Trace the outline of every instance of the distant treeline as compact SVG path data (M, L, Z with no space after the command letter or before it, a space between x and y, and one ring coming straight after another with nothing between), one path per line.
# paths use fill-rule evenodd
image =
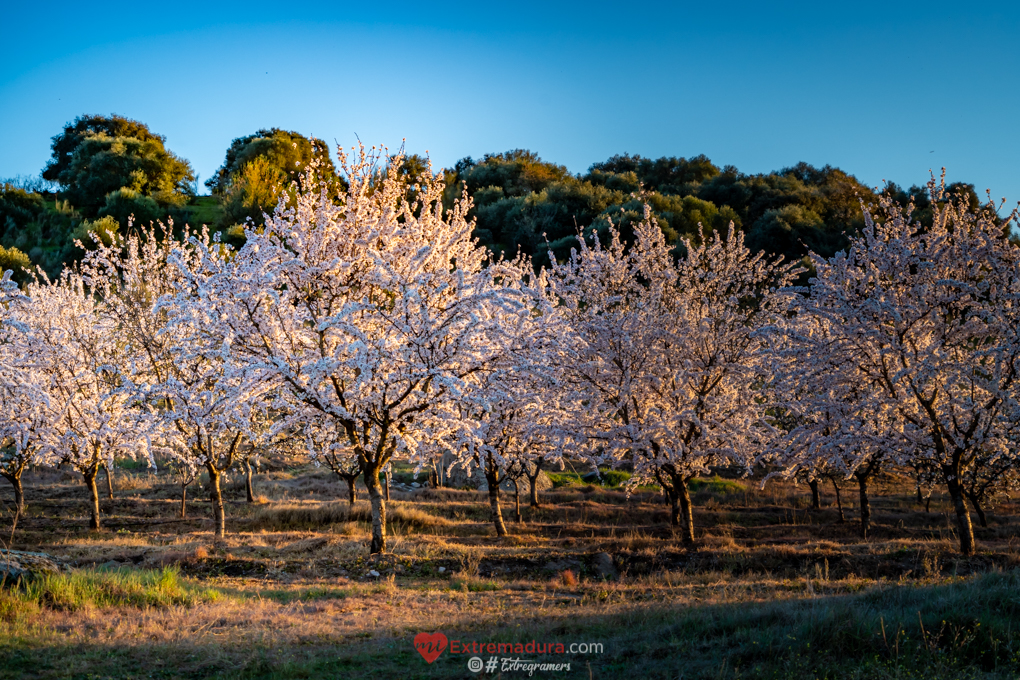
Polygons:
M718 167L703 155L690 158L617 155L577 175L524 149L463 159L445 171L449 204L466 189L475 203L471 214L477 221L476 236L493 251L511 256L520 250L542 262L548 249L558 258L567 257L581 229L606 235L611 221L626 238L648 204L670 244L683 236L698 239L699 223L705 232L728 228L730 222L744 231L750 248L799 260L810 250L829 258L864 224L860 202L877 203L878 195L851 175L830 166L819 168L803 163L768 174L746 174L731 166ZM39 265L52 276L83 254L73 241L91 244L94 234L106 243L125 231L131 216L136 223L173 219L176 224L210 224L228 242L240 245L246 221L258 227L313 160L319 176L338 194L347 184L335 169L324 141L272 127L232 140L222 165L206 184L213 196L198 197L198 181L189 163L165 148L165 139L137 121L118 116L81 115L52 140L52 157L38 178L4 181L0 190L0 269L13 269L18 280L26 276L24 269ZM930 224L932 210L924 187L889 184L882 190L901 203L914 200L918 221ZM426 169L426 159L413 155L405 160L404 172L412 175ZM956 183L950 190L967 195L974 209L980 204L972 184Z
M705 234L732 224L745 232L749 248L800 260L811 250L827 258L847 246L847 236L856 233L864 225L861 203L876 204L880 197L851 175L830 166L819 168L803 163L771 173L748 175L731 166L718 167L703 155L690 158L668 157L653 159L622 154L593 165L585 175L571 175L565 167L542 161L536 154L523 150L486 155L479 162L467 157L446 172L449 196L455 196L464 182L475 203L476 235L494 251L513 253L517 248L541 258L549 247L560 260L568 255L580 227L606 234L610 220L628 237L630 225L642 219L645 204L649 205L668 242L676 243L680 235L697 240L700 223ZM902 204L914 201L916 220L930 226L932 213L927 188L914 186L906 190L890 182L882 191ZM964 193L975 210L981 204L972 184L958 183L949 186L950 193Z

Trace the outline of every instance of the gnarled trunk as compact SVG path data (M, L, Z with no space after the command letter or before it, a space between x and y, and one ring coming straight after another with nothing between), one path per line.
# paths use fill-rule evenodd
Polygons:
M870 522L871 516L868 492L868 474L854 473L859 485L860 513L861 525L860 529L862 538L867 538L870 528Z
M99 497L96 481L98 473L98 466L86 469L83 473L85 484L89 491L91 508L91 529L96 531L100 530L100 520Z
M978 515L979 519L979 523L982 528L988 528L986 515L978 500L976 495L968 493L967 496Z
M968 556L975 552L976 547L972 524L965 500L963 489L959 482L960 477L958 469L945 469L944 474L950 496L956 511L960 541L961 552Z
M224 505L220 485L221 471L217 469L215 465L211 463L207 463L206 467L209 474L210 500L213 507L215 539L222 540L225 535L225 520Z
M500 485L499 470L493 465L487 463L485 474L488 486L488 490L490 505L490 515L496 530L497 537L504 537L508 534L502 517L499 499L499 483Z
M521 524L522 520L520 506L520 492L518 480L517 478L513 478L512 482L514 486L515 500L516 522Z
M251 463L249 458L245 457L243 460L243 464L245 469L246 479L246 499L248 503L254 503L255 499L253 491L253 472Z
M21 472L19 471L15 474L2 474L12 485L14 493L16 511L18 515L23 515L25 511L25 507L23 489L21 479Z
M540 507L538 497L537 478L538 480L544 460L540 459L534 463L534 474L526 468L526 474L529 480L530 492L530 506L535 508Z
M666 495L666 501L670 508L670 525L675 528L680 526L680 508L677 494L671 486L669 487L665 487Z
M107 485L108 500L112 500L114 497L114 489L112 479L112 471L110 466L104 463L103 468L104 468Z
M683 544L689 547L693 546L694 542L693 507L689 493L686 479L682 477L678 477L674 482L674 492L680 504L681 516L681 536Z
M383 495L383 490L379 479L380 465L365 465L363 475L370 499L372 511L372 539L370 549L371 554L384 553L386 549L386 530L385 526L386 516L386 502Z
M348 487L349 502L350 506L354 505L357 499L356 481L357 475L350 475L344 477Z
M817 480L810 480L809 483L812 493L812 509L817 510L821 509L820 500L819 488L819 484Z
M833 486L836 498L839 517L839 523L845 523L845 516L842 504L841 503L841 492L840 488L837 483L835 477L829 478Z

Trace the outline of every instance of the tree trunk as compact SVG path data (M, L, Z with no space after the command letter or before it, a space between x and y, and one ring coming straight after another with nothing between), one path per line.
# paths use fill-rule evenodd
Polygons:
M922 503L924 499L922 493L920 485L919 484L916 488L917 503L920 504Z
M933 493L929 493L925 498L925 512L928 513L930 512L930 506L932 494Z
M98 467L88 469L83 474L85 483L90 493L91 511L92 518L90 528L95 531L100 530L100 520L99 497L96 479L98 472Z
M356 482L357 475L349 476L345 478L348 486L349 496L349 503L352 508L357 499Z
M972 494L967 494L967 496L978 515L980 527L987 528L987 522L986 515L978 501L976 495Z
M868 492L868 475L855 473L859 486L861 533L862 538L867 538L870 528L870 520L871 516Z
M186 518L186 510L187 492L188 484L182 484L180 516L182 519Z
M675 490L671 487L666 487L666 502L670 507L670 527L680 527L680 508L678 498Z
M516 478L512 480L514 485L515 493L516 517L516 522L521 524L522 520L520 506L520 492L518 480Z
M496 529L497 537L504 537L508 534L502 517L499 500L499 471L497 469L493 471L486 470L485 474L488 486L491 513L491 518Z
M109 465L104 464L103 467L105 471L105 475L107 484L108 499L111 500L115 497L113 496L114 489L112 479L112 471Z
M383 494L383 490L379 478L380 469L378 465L366 465L363 473L372 508L372 538L370 550L370 554L384 553L386 549L386 531L385 527L386 517L386 504Z
M246 499L248 503L254 503L255 499L253 491L253 473L251 463L249 458L245 457L243 461L246 477Z
M970 517L959 481L960 476L956 470L944 470L944 475L947 481L948 489L956 511L960 536L960 544L961 552L967 556L972 555L975 551L975 541Z
M680 515L679 520L681 532L681 539L684 545L689 548L694 546L693 508L687 483L689 481L681 475L671 475L672 494L675 500L679 505Z
M540 507L538 497L537 480L540 474L543 462L541 459L535 462L535 468L533 476L526 468L526 473L529 479L530 493L530 506L536 508Z
M809 483L812 493L812 509L817 510L821 509L820 501L819 488L819 484L817 480L810 480Z
M24 514L25 508L23 489L20 474L3 475L12 485L14 493L16 511L19 516Z
M221 473L212 463L207 463L206 467L209 473L210 500L213 508L215 539L222 540L225 535L225 520L224 507L220 484Z
M841 502L841 496L840 489L834 477L830 479L834 488L837 504L839 516L839 523L845 523L845 518L844 511Z

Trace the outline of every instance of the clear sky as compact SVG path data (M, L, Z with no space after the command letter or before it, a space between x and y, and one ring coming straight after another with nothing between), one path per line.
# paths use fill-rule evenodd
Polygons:
M1017 110L1020 102L1020 3L912 2L686 2L342 3L275 2L49 3L0 0L0 177L38 174L49 156L50 138L81 113L116 113L142 121L167 138L167 147L190 161L203 180L213 175L232 139L274 125L349 146L357 140L396 147L406 137L409 152L428 152L436 165L449 166L462 157L525 147L578 173L616 153L689 156L704 153L719 165L731 164L746 172L765 172L803 161L837 166L873 186L888 178L903 185L925 182L929 170L947 166L950 181L968 181L1012 202L1020 199Z

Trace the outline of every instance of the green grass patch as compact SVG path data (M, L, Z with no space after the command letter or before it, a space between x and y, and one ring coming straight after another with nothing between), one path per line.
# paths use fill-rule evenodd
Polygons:
M707 491L712 493L726 495L746 492L746 485L740 482L734 480L724 479L716 475L714 477L706 479L697 478L691 479L688 483L688 487L691 492Z
M219 198L215 196L198 196L188 205L188 221L190 226L195 227L199 227L204 224L213 225L219 221L223 212Z
M498 591L504 588L494 581L471 576L465 575L463 576L455 576L450 581L450 589L455 590L461 590L469 592L481 592Z
M633 475L629 472L604 468L600 468L598 478L591 473L581 474L573 471L563 472L547 472L555 487L584 486L597 486L605 488L618 488L630 480Z
M577 486L583 484L581 480L581 475L575 472L550 472L547 473L553 484L554 489L555 488L570 486Z
M88 608L119 607L145 608L149 607L164 608L181 605L186 606L218 599L219 592L189 587L183 582L176 567L168 567L161 569L85 569L67 573L43 575L28 581L21 587L8 590L0 594L0 614L20 606L49 608L72 611Z
M352 595L352 589L346 588L323 586L314 586L309 588L287 589L271 588L252 591L228 590L225 594L234 599L256 600L260 599L269 600L283 604L288 604L292 602L304 602L345 599Z
M143 471L149 468L149 464L147 459L117 458L115 461L115 468L119 468L132 471Z

